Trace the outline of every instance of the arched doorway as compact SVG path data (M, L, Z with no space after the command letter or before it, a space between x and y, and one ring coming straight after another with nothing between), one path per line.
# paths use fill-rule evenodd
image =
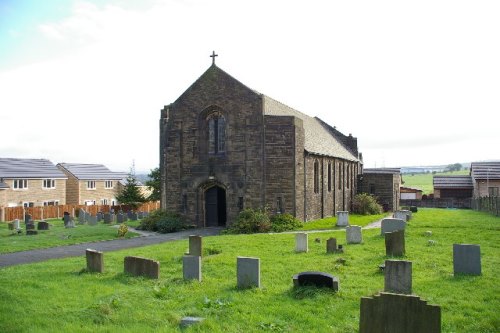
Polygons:
M226 226L226 191L222 188L218 186L213 186L206 190L205 195L205 227L222 226Z

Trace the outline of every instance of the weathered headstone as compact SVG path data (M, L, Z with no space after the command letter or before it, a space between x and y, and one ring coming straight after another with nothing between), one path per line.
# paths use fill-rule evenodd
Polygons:
M132 219L133 211L128 211L127 213L127 217L130 219Z
M20 223L19 219L15 219L12 223L13 225L13 229L15 230L20 229Z
M203 251L202 242L202 237L200 236L194 235L190 235L189 238L189 255L194 256L202 256Z
M384 233L385 237L386 256L403 256L405 253L405 230L398 230L396 231Z
M91 272L95 272L102 273L104 272L104 261L103 252L98 251L91 249L87 249L86 252L87 270Z
M295 249L296 252L308 252L308 234L306 233L297 233L295 238L296 242Z
M183 256L183 276L184 280L193 280L193 279L201 282L202 278L201 267L201 256L185 255L187 256Z
M31 223L29 222L32 220L32 216L29 214L25 214L24 221L25 224Z
M159 262L151 259L142 258L140 257L128 256L124 258L124 272L131 275L136 276L143 276L155 279L158 279L160 271L159 266Z
M237 257L237 288L248 288L255 287L260 288L260 258Z
M139 219L143 219L144 217L144 213L141 211L137 213L138 220Z
M453 244L453 262L454 274L481 275L481 261L480 246L473 244Z
M337 242L336 238L328 238L326 242L326 252L329 253L342 253L343 251L342 245L338 245L337 247Z
M86 211L84 209L80 208L79 210L78 221L79 224L85 224L86 219L85 214L86 216Z
M357 244L362 243L362 231L361 226L358 226L355 225L351 226L347 226L346 229L346 240L347 244Z
M411 212L414 213L418 212L418 210L417 206L411 206L410 209Z
M63 217L64 225L66 226L67 224L70 220L70 213L68 212L64 212Z
M103 219L103 214L102 212L98 212L96 216L97 220L97 222L101 222Z
M183 329L195 324L198 324L204 321L206 319L202 317L184 317L181 319L180 326Z
M347 211L338 211L337 214L337 221L336 225L339 226L348 226L349 224L349 212Z
M412 261L394 260L385 260L384 279L384 291L402 294L412 294Z
M117 223L121 224L122 223L124 222L125 218L124 214L120 213L119 212L116 216Z
M386 218L382 220L381 225L381 235L383 236L385 232L390 232L400 230L404 230L406 227L406 223L404 220L400 219L388 218Z
M98 222L97 217L98 216L94 216L90 214L86 215L88 216L87 221L89 225L93 226L97 225Z
M441 310L439 306L435 305L428 305L426 301L422 300L418 296L397 294L381 292L380 294L369 297L361 297L360 308L359 333L397 333L401 332L410 333L441 333Z
M394 218L403 220L404 221L409 221L411 217L411 212L408 210L397 210L399 211L395 211L393 215L394 217Z
M310 271L306 272L302 272L298 274L293 276L293 282L295 287L308 286L325 287L333 289L335 291L339 291L339 282L338 278L333 276L330 274L323 272Z
M37 226L37 230L49 230L49 223L45 221L41 221L39 222L38 222Z
M104 222L105 224L109 224L113 222L114 220L114 214L110 213L105 213L103 217L104 218Z
M65 228L73 228L75 227L75 223L74 222L73 217L72 217L68 215L68 220L67 224L65 220ZM66 220L66 215L65 218Z
M28 222L26 225L26 230L35 230L35 225L31 220L29 224Z
M129 217L131 221L137 221L138 219L138 214L136 212L132 212Z

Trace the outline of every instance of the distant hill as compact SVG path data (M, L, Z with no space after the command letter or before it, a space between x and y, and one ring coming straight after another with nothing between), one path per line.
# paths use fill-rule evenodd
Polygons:
M452 172L441 172L409 173L401 175L404 182L402 186L420 189L423 191L423 194L428 194L433 193L434 189L433 188L433 176L438 175L444 176L457 175L469 175L469 169L463 169L463 170Z
M440 172L444 172L446 169L448 165L435 165L433 166L412 166L400 167L401 169L401 173L404 174L425 173ZM459 163L462 165L462 169L469 169L471 164L470 162L466 163Z

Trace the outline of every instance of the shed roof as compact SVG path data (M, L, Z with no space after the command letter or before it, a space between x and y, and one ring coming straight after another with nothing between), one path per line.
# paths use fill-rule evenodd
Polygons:
M127 177L127 173L118 172L114 172L110 170L102 164L89 164L67 163L60 163L57 165L65 170L70 173L75 177L80 180L120 180Z
M364 168L363 171L363 173L370 174L399 174L401 173L401 169L399 168Z
M68 177L56 167L53 163L46 159L32 159L10 158L0 158L0 178L9 179L13 179L17 178L22 179L45 179L49 178L54 179L65 179Z
M471 176L433 176L433 188L444 189L452 188L455 189L473 189L473 184Z
M352 161L359 161L356 155L351 152L340 140L336 139L333 135L325 126L323 121L316 117L311 117L288 106L265 95L262 95L264 106L264 115L281 116L293 116L302 120L305 134L305 150L311 153L322 155L337 157Z
M407 187L401 186L400 189L401 191L405 190L403 191L416 192L423 192L423 190L421 189L411 187Z
M500 180L500 162L472 162L471 165L470 173L473 178L479 180Z

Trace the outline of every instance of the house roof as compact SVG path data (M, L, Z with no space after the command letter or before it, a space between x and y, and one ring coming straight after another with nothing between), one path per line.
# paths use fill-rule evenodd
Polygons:
M473 185L472 178L469 176L433 176L433 187L440 189L472 189Z
M55 179L65 179L68 177L56 167L53 163L46 159L31 159L9 158L0 158L0 178L9 179L19 178L20 179L44 179L48 178Z
M477 180L500 180L500 162L472 162L471 165L470 173L473 178Z
M262 94L264 106L264 115L281 116L293 116L302 120L305 134L305 141L304 146L306 151L316 154L337 157L352 161L357 161L359 160L356 155L337 139L334 136L323 121L316 117L311 117L269 97Z
M126 177L127 175L126 173L118 172L114 172L110 170L102 164L89 164L67 163L60 163L57 165L70 173L75 177L80 180L120 180Z
M363 171L363 173L372 174L399 174L401 173L401 169L399 168L364 168Z

